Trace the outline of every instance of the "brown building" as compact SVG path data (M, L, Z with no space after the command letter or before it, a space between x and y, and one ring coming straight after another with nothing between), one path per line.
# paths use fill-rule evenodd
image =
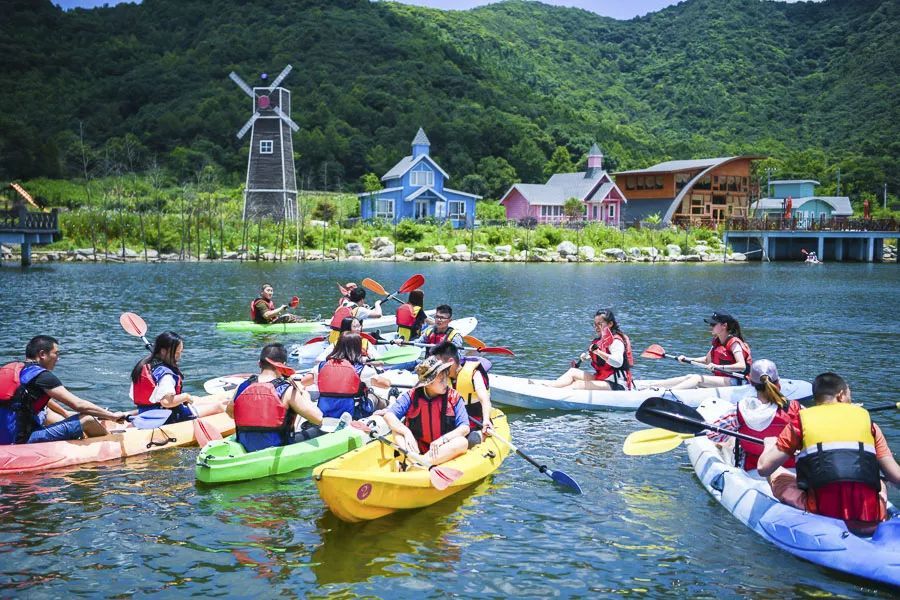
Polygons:
M623 190L628 201L624 220L629 223L639 222L654 214L659 214L663 223L703 225L714 225L731 217L747 216L751 197L758 197L758 189L751 180L751 162L765 157L759 156L740 156L734 157L688 160L677 160L660 163L645 169L615 172L617 186Z

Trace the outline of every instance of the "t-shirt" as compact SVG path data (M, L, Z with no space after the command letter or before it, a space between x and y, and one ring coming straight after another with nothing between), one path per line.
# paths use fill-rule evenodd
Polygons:
M62 384L58 377L50 371L46 370L38 375L25 386L25 390L29 395L31 399L35 399L55 388L62 386Z
M256 316L255 322L262 324L266 324L271 321L263 315L270 310L268 303L264 300L260 298L256 300L254 304L255 308Z
M411 405L411 401L412 389L401 395L388 409L401 421L405 418L408 411ZM454 413L455 427L459 427L463 425L468 425L469 421L469 417L465 407L465 403L461 401L456 404Z
M778 435L776 445L779 451L792 455L802 450L802 431L799 421L796 425L790 424L785 426L781 433ZM891 451L882 432L878 426L873 423L875 443L876 459L884 458L891 455Z

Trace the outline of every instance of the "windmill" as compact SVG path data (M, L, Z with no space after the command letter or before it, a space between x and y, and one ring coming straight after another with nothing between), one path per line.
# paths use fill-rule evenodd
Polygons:
M244 198L243 219L251 219L265 217L294 220L297 216L296 206L297 192L293 155L292 132L300 128L290 117L290 91L279 86L293 68L288 64L269 86L249 87L234 71L228 75L253 101L253 114L236 135L241 140L251 130L251 144L249 153ZM265 83L268 77L264 73L261 78Z

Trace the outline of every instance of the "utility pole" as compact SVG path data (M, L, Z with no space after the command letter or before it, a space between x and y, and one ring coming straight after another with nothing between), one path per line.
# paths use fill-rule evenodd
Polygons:
M766 167L767 181L767 186L766 197L771 197L771 177L773 173L777 171L777 169L773 167Z
M883 185L883 207L886 211L887 203L887 185L886 181Z

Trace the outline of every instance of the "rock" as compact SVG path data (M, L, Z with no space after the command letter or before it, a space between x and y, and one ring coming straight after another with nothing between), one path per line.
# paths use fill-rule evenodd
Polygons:
M641 255L641 249L637 247L632 247L627 250L627 254L634 258L639 258Z
M668 244L666 247L666 251L669 257L674 257L681 256L682 252L680 246L676 244Z
M557 245L556 251L562 256L577 255L578 251L577 246L570 241L566 240Z
M642 254L654 258L659 255L659 250L654 247L641 247L640 249Z
M737 252L733 252L729 257L731 261L738 262L743 262L747 261L747 257L746 254Z
M120 249L117 253L117 257L118 256L125 258L138 258L139 253L127 247L123 249L125 250Z
M691 254L695 254L699 255L708 254L709 252L709 247L704 244L698 244L691 249Z
M508 245L495 246L494 250L495 254L503 256L509 256L512 251L512 246Z
M402 255L409 258L413 257L416 253L414 248L406 247L403 250Z
M442 253L437 255L438 260L445 262L449 262L452 261L452 255L448 253Z
M383 236L378 236L373 238L371 242L371 246L372 250L380 250L389 247L393 248L394 246L393 242L387 237Z
M270 252L267 252L263 254L263 260L271 262L275 261L276 256L275 254Z
M75 255L75 261L78 262L84 262L88 260L87 256L79 253Z
M310 220L310 226L313 227L317 227L321 228L323 227L327 228L328 227L328 223L324 221L318 220Z
M579 246L578 250L581 257L587 260L592 260L595 258L596 254L594 247L590 246Z
M94 250L91 248L81 248L83 249L78 249L74 250L75 253L82 256L90 256L94 254Z
M360 261L364 260L364 256L360 256L356 255L358 256L350 256L346 257L347 262L348 261Z
M603 254L609 257L614 258L619 261L623 261L626 260L626 256L625 251L619 248L609 248L604 250L603 249Z
M437 255L449 254L448 250L445 246L441 245L435 245L433 248L434 253L439 254Z
M457 244L455 247L455 251L456 253L460 253L467 252L468 248L466 244Z
M564 257L560 257L563 258L568 262L577 262L579 261L579 257L575 255L567 255Z
M482 250L480 251L475 251L472 256L475 261L482 262L491 262L494 258L492 254L488 252Z
M413 255L413 260L418 261L432 261L434 256L433 253L427 252L418 252Z
M471 258L471 253L464 251L458 251L452 255L453 261L469 261Z
M361 243L354 242L350 242L345 245L345 250L348 256L364 256L365 251Z
M543 256L547 254L547 250L543 248L531 248L530 250L530 254L532 255Z
M681 257L683 262L703 262L703 257L699 254L688 254Z
M372 258L392 258L395 253L395 248L393 244L383 245L377 248L374 247L374 239L373 244ZM380 239L386 239L385 237Z

